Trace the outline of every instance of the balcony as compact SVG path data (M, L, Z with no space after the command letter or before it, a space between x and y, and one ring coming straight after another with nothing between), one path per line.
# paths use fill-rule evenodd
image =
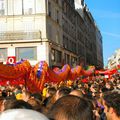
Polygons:
M41 37L41 32L37 31L38 32L25 32L19 31L16 31L12 32L1 32L0 35L0 41L11 41L24 40L31 40L40 39Z

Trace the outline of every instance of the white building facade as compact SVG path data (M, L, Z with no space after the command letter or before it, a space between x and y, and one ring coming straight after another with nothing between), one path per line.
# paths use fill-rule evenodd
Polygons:
M33 65L42 60L44 60L51 66L61 66L67 63L73 66L74 65L78 64L79 59L83 58L87 64L97 63L96 54L96 50L88 50L94 41L93 46L96 46L96 39L94 22L89 19L89 17L85 11L82 11L86 17L81 17L75 9L74 0L0 0L0 61L6 62L8 56L16 56L16 60L18 61L22 59L29 59L30 63ZM92 21L92 32L90 29L89 25ZM83 6L85 1L81 0L80 4ZM89 39L90 44L86 42ZM94 52L94 56L92 56L92 52ZM88 56L87 52L90 54Z
M62 37L60 30L60 25L57 25L57 21L56 23L51 20L51 22L47 17L49 13L48 9L49 5L49 1L43 0L0 0L0 54L1 60L5 62L7 58L7 56L16 56L18 62L21 58L29 59L32 65L36 64L37 61L43 60L47 61L49 65L50 46L49 41L56 40L54 41L60 42L61 39L60 36ZM56 8L57 11L56 11L52 9L56 7L51 7L52 12L53 20L57 20L56 15L58 11L59 11L60 7ZM59 22L61 22L60 18L59 18ZM49 27L51 24L52 28ZM59 36L56 35L60 34L59 35Z
M110 57L108 59L108 69L112 69L117 67L117 65L120 65L120 49L117 49L114 54Z

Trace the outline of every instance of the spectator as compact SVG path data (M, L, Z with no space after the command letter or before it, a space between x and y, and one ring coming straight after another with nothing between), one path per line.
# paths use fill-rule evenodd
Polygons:
M83 97L83 95L81 91L79 90L74 90L70 92L70 95L74 95L79 97Z
M28 100L28 102L33 108L35 110L39 112L41 112L42 107L41 106L41 101L37 100L39 99L32 98Z
M71 92L71 89L67 87L60 87L57 91L55 95L56 102L59 98L60 98L67 95Z
M9 100L5 100L4 103L3 107L4 109L3 108L4 111L10 109L15 109L19 108L24 109L33 109L31 105L28 103L22 100L20 100L8 99Z
M115 91L110 91L105 93L103 97L103 99L104 111L107 117L107 120L120 120L120 90L113 90Z
M49 111L48 113L48 117L51 119L58 120L93 120L92 104L90 101L86 100L86 99L71 95L67 95L69 96L65 96L61 98L57 101L53 105Z
M49 87L51 88L48 88L45 100L43 101L43 105L46 107L50 102L51 98L55 95L56 91L57 90L53 87Z
M22 98L26 103L31 97L31 96L29 92L25 91L23 91L22 94Z

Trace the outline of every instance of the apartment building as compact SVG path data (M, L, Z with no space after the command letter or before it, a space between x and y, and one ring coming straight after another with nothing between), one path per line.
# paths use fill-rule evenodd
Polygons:
M118 67L116 66L120 65L120 49L117 49L114 54L110 57L108 59L108 69L112 69Z
M97 53L96 28L93 17L86 7L85 8L84 0L81 1L81 5L80 14L75 8L75 0L0 0L0 61L3 61L5 63L8 56L16 56L17 62L23 58L28 59L32 65L35 65L38 61L43 60L47 61L50 67L58 66L62 66L62 65L67 63L73 66L79 64L82 59L85 64L92 64L97 65L97 55L99 52ZM99 55L102 56L102 54Z
M103 47L102 36L96 24L96 40L97 44L96 42L97 52L97 67L96 65L97 69L102 69L103 67Z

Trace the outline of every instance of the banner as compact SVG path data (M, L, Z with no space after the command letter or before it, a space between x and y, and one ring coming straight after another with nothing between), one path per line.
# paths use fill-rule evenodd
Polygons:
M8 56L7 61L6 63L9 64L15 64L16 62L16 57L14 56Z

